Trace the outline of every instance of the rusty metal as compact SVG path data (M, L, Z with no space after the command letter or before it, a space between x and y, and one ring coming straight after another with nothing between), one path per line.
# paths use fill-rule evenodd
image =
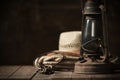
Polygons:
M113 64L108 64L101 62L102 63L95 62L91 62L89 59L88 61L84 63L80 63L79 61L75 63L74 73L78 73L77 74L81 73L90 74L90 73L92 74L99 73L103 73L101 74L105 73L107 74L108 73L113 73L113 69L115 68Z
M83 14L84 18L83 16L82 36L81 47L81 52L79 61L75 63L75 67L74 72L77 73L112 73L114 68L113 64L111 62L110 64L109 58L107 45L108 45L106 41L107 41L106 30L107 32L106 27L104 21L104 17L105 17L103 13L103 9L101 9L99 8L100 4L99 1L101 0L87 0L84 7Z
M94 14L101 14L101 12L99 8L99 6L96 1L92 0L87 0L86 4L85 5L83 14L87 14L85 15L89 14L87 15Z

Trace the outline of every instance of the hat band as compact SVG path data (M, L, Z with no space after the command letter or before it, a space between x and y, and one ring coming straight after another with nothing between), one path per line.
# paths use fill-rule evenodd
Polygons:
M64 48L80 48L80 43L75 43L77 44L68 44L64 45L60 44L59 47Z

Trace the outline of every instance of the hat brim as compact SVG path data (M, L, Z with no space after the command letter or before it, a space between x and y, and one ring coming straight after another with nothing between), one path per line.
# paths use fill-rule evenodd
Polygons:
M73 51L66 51L54 50L55 51L48 52L47 56L50 56L56 54L61 54L70 56L74 56L79 57L80 55L80 51L79 50Z

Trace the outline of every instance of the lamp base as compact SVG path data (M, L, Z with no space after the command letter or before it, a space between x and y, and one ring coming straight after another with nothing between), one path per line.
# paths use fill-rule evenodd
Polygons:
M79 61L75 63L74 73L112 73L114 68L113 64L109 63L99 62L100 63L96 62L93 62L90 60L85 61L87 62L81 63Z

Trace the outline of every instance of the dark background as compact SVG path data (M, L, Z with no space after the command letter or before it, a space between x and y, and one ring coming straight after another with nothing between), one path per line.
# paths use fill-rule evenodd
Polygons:
M59 35L62 32L66 31L81 30L82 15L81 12L81 0L0 0L0 65L19 64L32 64L35 57L39 55L43 55L42 53L49 51L58 49L58 45ZM119 46L120 44L120 40L119 36L120 32L120 8L119 3L120 5L120 0L105 0L106 4L106 14L107 12L106 20L109 32L110 52L114 55L120 56Z

